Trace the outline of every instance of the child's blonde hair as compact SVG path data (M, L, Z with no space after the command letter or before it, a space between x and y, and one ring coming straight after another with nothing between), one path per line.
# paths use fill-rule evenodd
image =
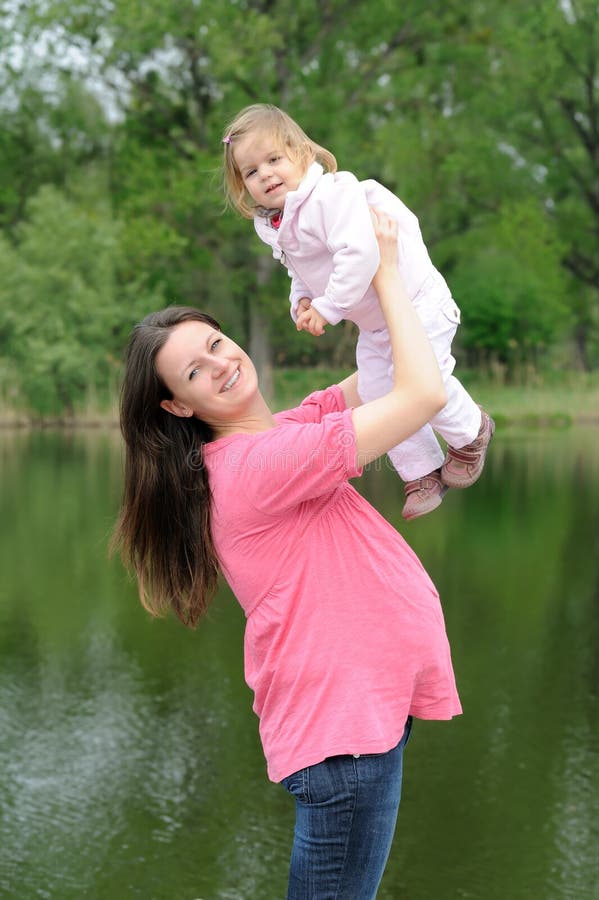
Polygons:
M304 173L312 162L318 161L327 172L337 172L337 163L333 154L310 139L297 123L287 114L274 105L266 104L254 104L243 109L226 128L223 135L224 158L223 163L223 187L228 202L244 217L252 219L258 208L247 191L234 157L235 142L253 132L270 134L278 147L284 150L291 159L302 166Z

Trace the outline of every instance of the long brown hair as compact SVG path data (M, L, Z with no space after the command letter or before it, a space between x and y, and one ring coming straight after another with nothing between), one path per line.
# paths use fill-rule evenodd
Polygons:
M141 603L152 615L159 616L171 609L186 626L194 628L214 593L219 569L210 528L210 490L203 458L203 445L214 437L209 426L196 417L179 418L160 407L161 399L172 399L172 395L156 371L155 359L174 327L183 322L193 320L205 323L220 331L220 326L213 318L190 307L170 307L145 317L134 329L128 345L120 408L120 422L126 448L123 502L112 540L112 549L120 549L124 563L136 573Z
M276 145L282 149L306 171L312 162L318 161L327 172L337 172L337 163L335 157L330 151L313 141L287 113L272 104L254 104L241 110L227 126L223 135L223 186L227 202L232 206L245 218L252 218L258 209L247 191L240 171L234 156L235 143L250 133L270 135Z

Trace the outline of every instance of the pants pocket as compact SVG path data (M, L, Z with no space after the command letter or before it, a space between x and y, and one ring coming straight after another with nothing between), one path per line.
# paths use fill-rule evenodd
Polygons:
M308 791L307 786L308 784L307 769L303 768L283 779L280 783L296 800L303 803L308 802Z
M440 304L440 312L448 321L457 327L461 321L461 312L450 293Z

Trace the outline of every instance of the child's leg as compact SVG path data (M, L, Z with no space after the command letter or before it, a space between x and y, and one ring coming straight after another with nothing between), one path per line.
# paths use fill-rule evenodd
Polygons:
M403 481L406 498L402 512L402 517L408 520L427 514L439 506L447 489L442 481L440 472L445 456L431 427L427 424L412 436L390 450L387 456ZM357 355L359 377L358 390L364 403L386 394L392 388L391 353L387 331L381 332L361 332L358 342Z
M464 488L473 484L481 474L484 464L487 448L494 432L494 421L475 402L453 373L456 361L451 353L451 345L459 320L459 311L450 294L446 293L438 299L433 293L425 304L420 300L416 307L439 363L448 398L445 406L429 423L448 443L448 452L441 471L442 482L449 487Z
M393 466L405 483L416 480L440 468L444 461L445 455L430 425L427 424L412 436L390 450L387 455Z
M463 447L475 439L480 429L482 418L480 408L455 376L451 375L443 379L448 399L444 408L431 419L431 426L441 435L448 445L458 448Z
M456 447L464 446L476 438L481 424L481 412L479 407L453 373L456 362L451 352L451 345L460 321L460 312L443 281L439 286L440 296L436 295L436 286L434 282L430 293L418 296L415 307L423 324L437 359L447 394L447 404L429 423L440 434L449 445Z
M368 402L385 395L392 387L391 360L391 351L387 332L364 332L360 333L356 350L358 370L358 391L363 402ZM403 481L409 482L431 473L442 465L445 456L430 425L426 426L388 452L388 457Z

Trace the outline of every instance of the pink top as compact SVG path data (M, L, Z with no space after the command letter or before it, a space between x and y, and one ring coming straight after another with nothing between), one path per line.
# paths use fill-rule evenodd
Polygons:
M301 768L338 754L387 752L400 740L408 714L425 719L447 719L461 712L438 593L421 564L399 533L347 482L358 474L352 412L346 408L341 390L336 386L309 396L300 407L276 415L277 427L255 434L236 434L205 445L205 458L213 497L212 530L224 575L245 612L245 676L255 696L254 710L260 719L260 734L271 780L278 781Z

